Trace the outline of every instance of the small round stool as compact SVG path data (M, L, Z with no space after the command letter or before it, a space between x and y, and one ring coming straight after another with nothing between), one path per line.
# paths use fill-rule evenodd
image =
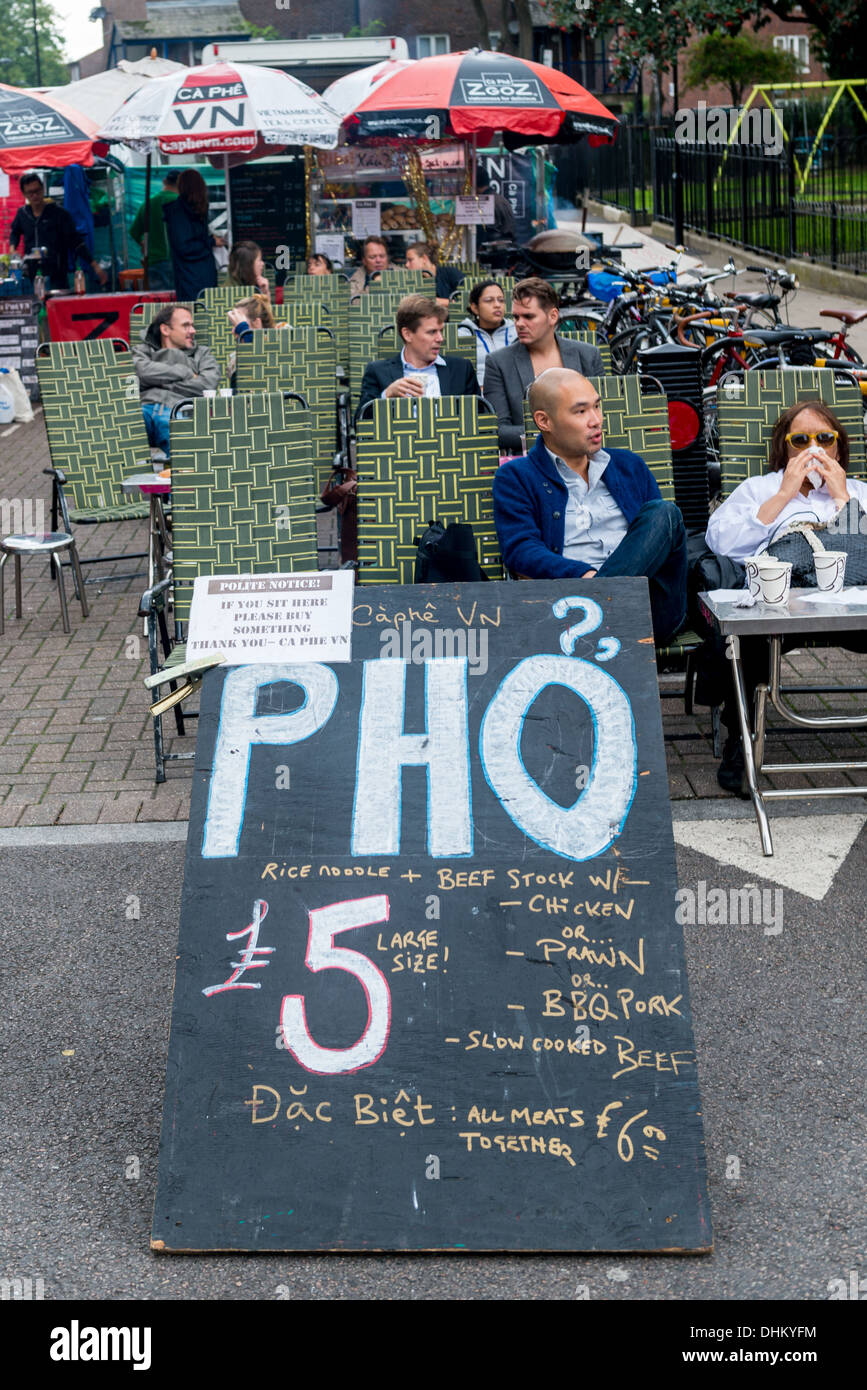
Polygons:
M118 275L120 290L128 292L142 289L144 281L144 272L143 268L136 268L122 271Z
M73 536L65 532L28 535L11 535L0 540L0 636L5 633L5 612L4 567L11 554L15 559L16 617L20 619L22 615L21 555L34 555L47 556L56 573L64 633L70 633L70 628L60 555L65 550L69 551L83 617L87 618L89 614L78 553Z

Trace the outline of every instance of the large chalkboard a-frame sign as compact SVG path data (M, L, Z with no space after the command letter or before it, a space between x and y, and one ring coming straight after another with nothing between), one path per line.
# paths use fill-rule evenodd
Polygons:
M351 664L220 668L205 679L187 857L153 1236L158 1250L464 1250L699 1251L711 1246L700 1102L681 931L675 922L675 867L649 612L644 581L619 580L584 586L561 582L356 589Z

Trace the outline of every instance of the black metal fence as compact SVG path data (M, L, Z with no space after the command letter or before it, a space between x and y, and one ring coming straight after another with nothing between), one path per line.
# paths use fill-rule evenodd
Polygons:
M800 257L859 273L867 273L867 135L849 133L825 136L811 157L812 137L790 138L779 155L760 145L679 144L677 148L685 229L778 257ZM674 221L675 141L670 128L621 126L615 144L591 150L583 144L558 152L557 193L570 200L588 187L592 197L627 210L634 221Z
M554 194L573 206L580 201L586 190L591 198L616 206L626 211L634 224L649 222L653 216L652 193L651 131L647 126L625 125L619 129L617 140L611 145L592 147L586 140L570 146L550 147L549 154L558 167Z

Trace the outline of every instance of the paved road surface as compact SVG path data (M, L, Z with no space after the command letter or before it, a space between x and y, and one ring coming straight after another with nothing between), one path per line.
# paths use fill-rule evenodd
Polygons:
M573 1299L583 1291L596 1300L828 1299L828 1282L864 1267L865 1139L859 1114L863 1095L864 1018L859 996L863 938L863 893L867 832L861 833L821 903L783 888L783 931L766 936L761 926L685 927L704 1110L716 1250L706 1257L495 1257L153 1256L149 1244L182 872L182 843L81 845L4 849L6 999L3 1024L9 1138L3 1146L2 1277L43 1277L46 1299L71 1299ZM743 886L744 870L726 868L701 852L680 849L680 885ZM708 821L709 850L719 822Z

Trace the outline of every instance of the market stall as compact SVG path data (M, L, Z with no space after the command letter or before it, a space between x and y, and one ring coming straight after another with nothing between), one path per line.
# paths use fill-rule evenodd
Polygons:
M334 150L317 152L312 156L309 186L310 249L326 253L337 266L357 258L365 236L380 235L385 238L392 260L402 262L406 247L413 242L438 239L445 253L460 251L461 229L455 227L456 198L468 189L467 147L454 142L431 147L342 146Z

